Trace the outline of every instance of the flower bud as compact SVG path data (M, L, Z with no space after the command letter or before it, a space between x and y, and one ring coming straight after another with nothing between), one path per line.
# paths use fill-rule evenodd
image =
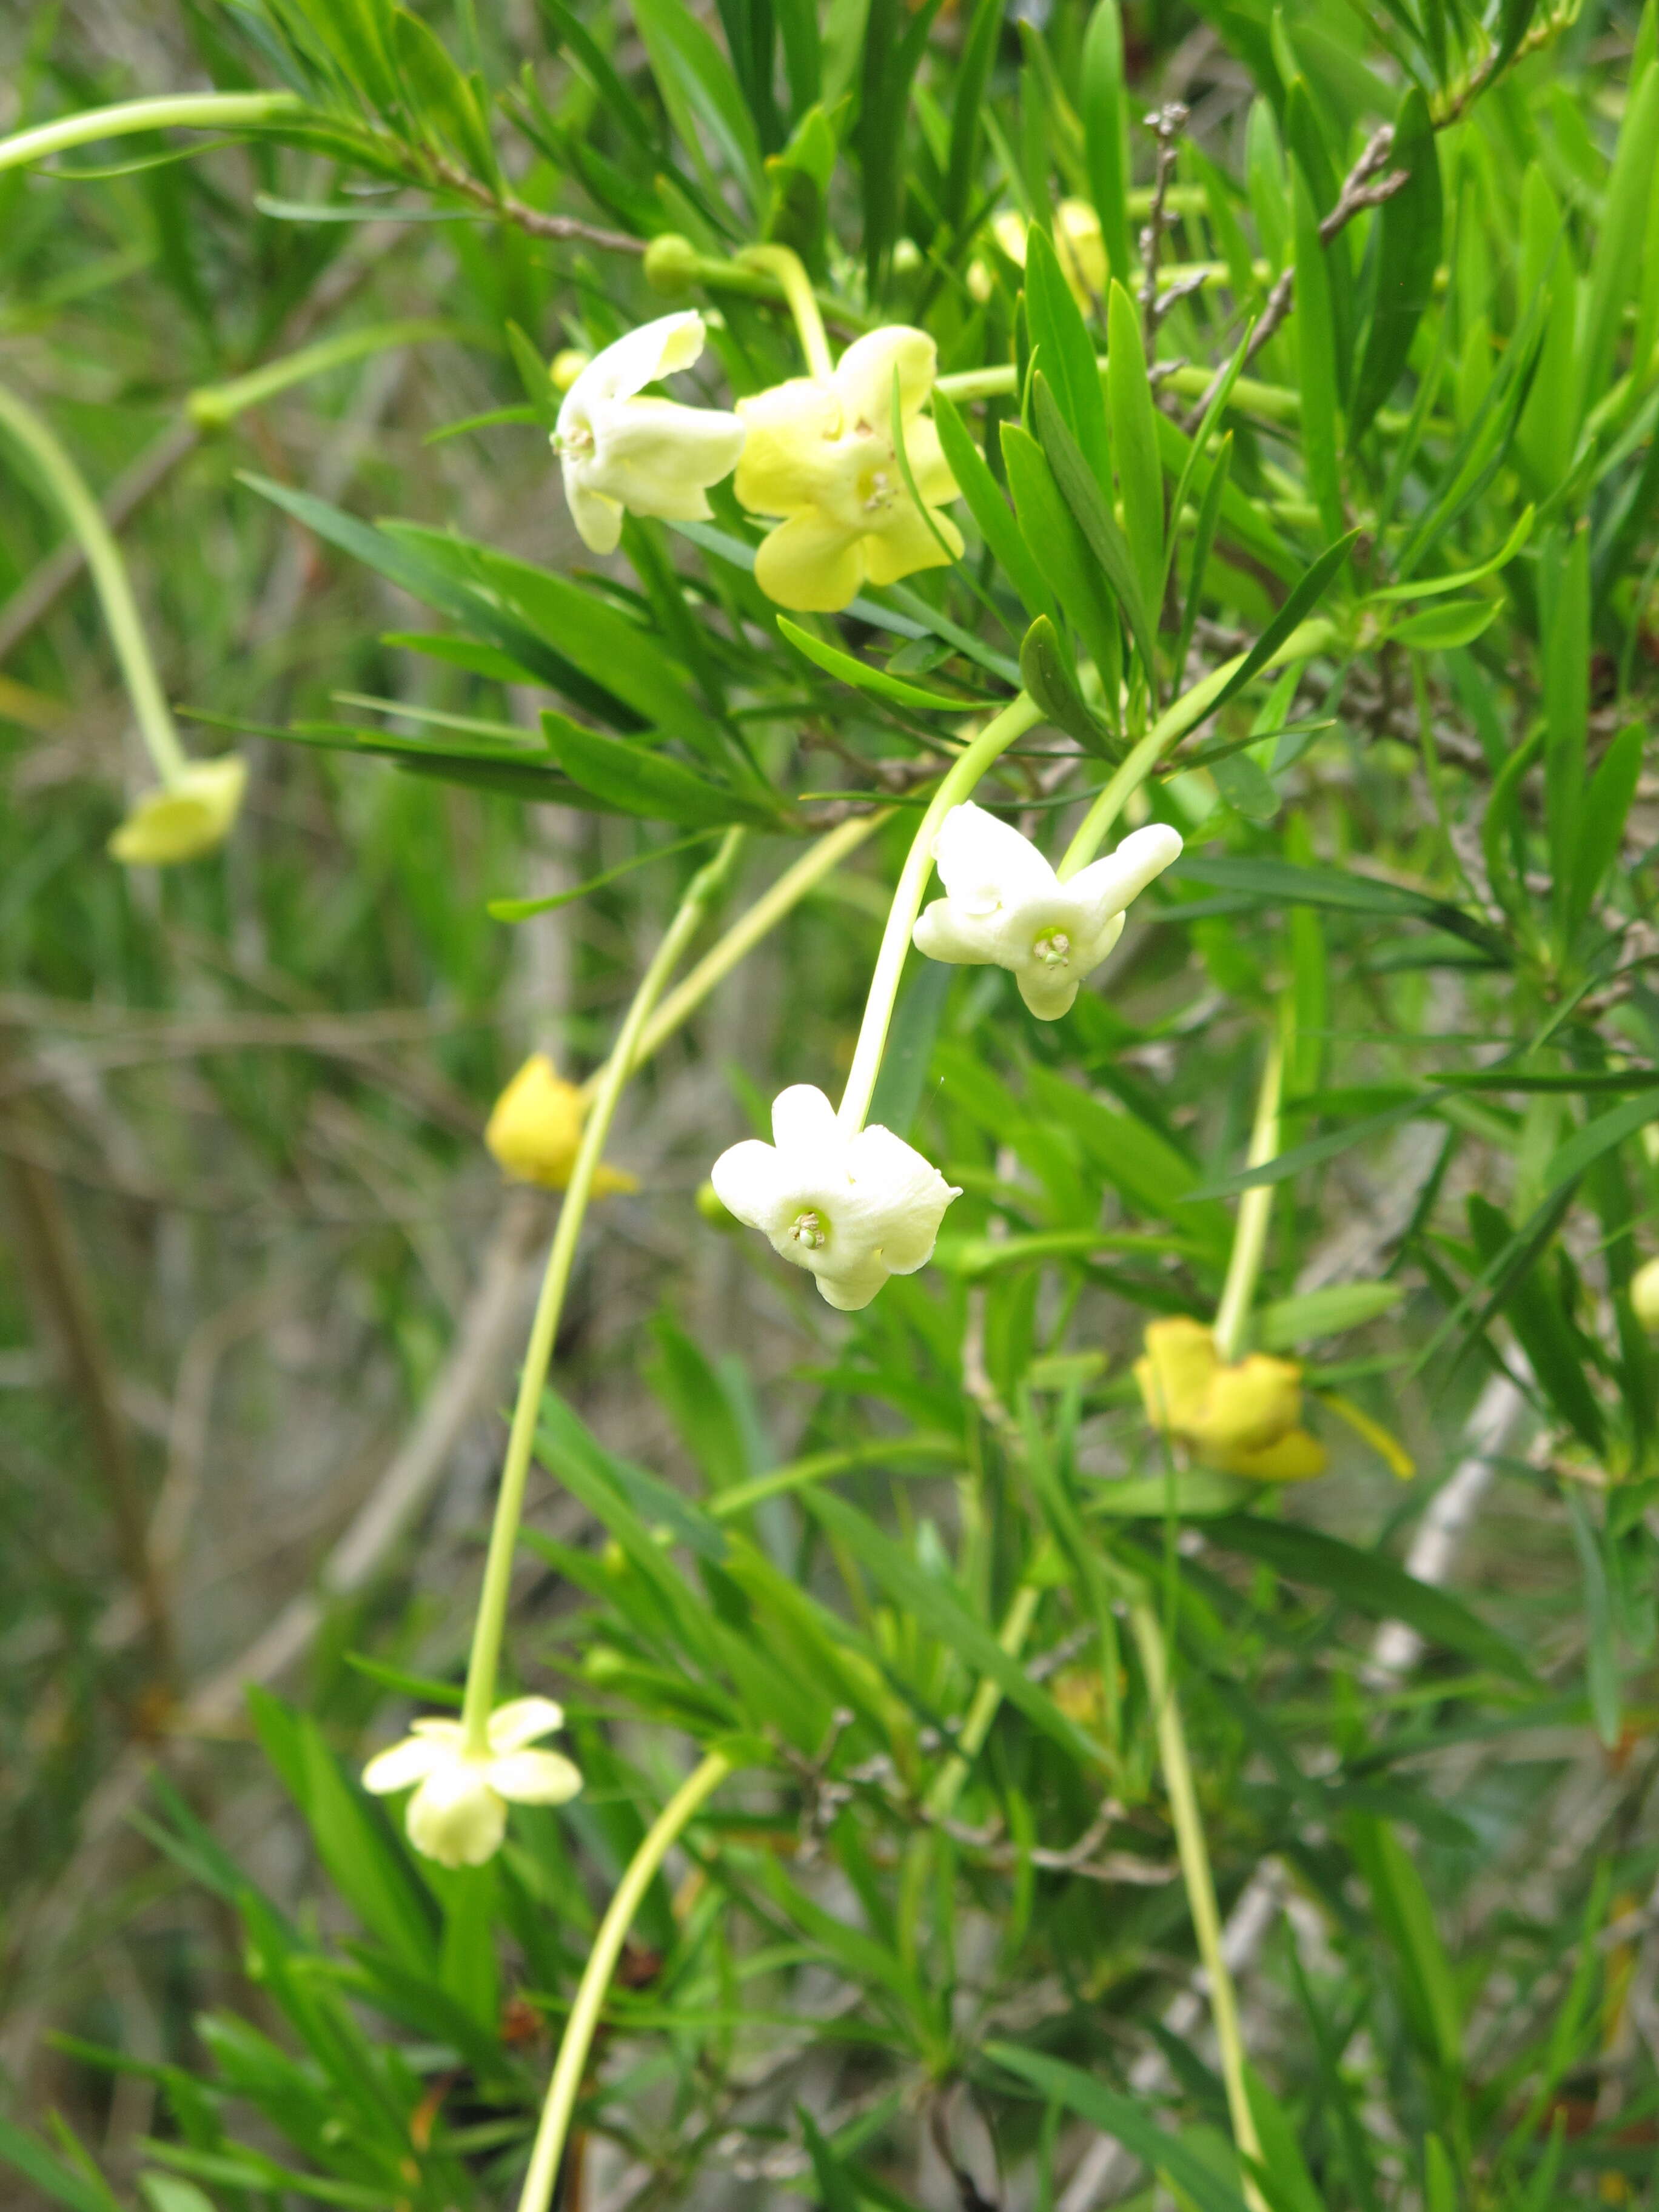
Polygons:
M174 781L141 794L108 842L113 858L128 866L166 866L193 859L211 851L225 840L235 821L244 795L247 773L246 762L232 754L219 759L190 763Z
M509 1177L560 1190L568 1186L581 1139L586 1109L580 1088L558 1075L547 1054L536 1053L528 1059L496 1101L485 1130L485 1145ZM635 1178L602 1165L592 1186L596 1194L637 1188Z
M696 1192L694 1202L700 1215L709 1226L722 1231L733 1231L743 1225L724 1204L711 1181L705 1181Z
M678 234L665 233L652 240L642 261L647 283L657 292L669 297L680 296L691 289L696 282L702 258L691 241Z
M1659 1258L1650 1261L1637 1270L1631 1281L1630 1294L1632 1309L1642 1327L1650 1332L1659 1334Z
M550 377L554 387L561 392L568 392L584 369L588 366L591 356L580 348L562 349L553 358L550 368Z

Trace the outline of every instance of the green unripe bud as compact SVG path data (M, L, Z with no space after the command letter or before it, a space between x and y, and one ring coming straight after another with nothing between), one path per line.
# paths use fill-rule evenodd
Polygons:
M643 258L645 279L654 291L669 297L680 296L691 290L697 280L702 258L690 240L678 234L665 233L652 240Z
M1659 1258L1648 1261L1635 1273L1630 1284L1630 1295L1633 1311L1643 1328L1651 1333L1659 1334Z
M695 1203L698 1212L708 1224L721 1231L732 1231L742 1225L722 1202L711 1181L705 1181L695 1194Z

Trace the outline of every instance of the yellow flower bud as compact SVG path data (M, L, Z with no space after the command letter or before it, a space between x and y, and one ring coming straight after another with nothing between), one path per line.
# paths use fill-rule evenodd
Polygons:
M193 859L215 849L228 836L240 810L246 783L247 764L240 756L231 755L216 760L191 763L175 781L143 793L109 841L109 851L116 860L128 866L166 866Z
M689 240L677 234L665 233L652 240L643 258L643 269L647 282L653 290L666 296L679 296L693 289L702 260L696 248Z
M1630 1284L1630 1297L1636 1317L1644 1329L1659 1334L1659 1258L1645 1262L1635 1273Z
M734 1231L744 1226L721 1200L711 1180L706 1180L696 1191L694 1201L697 1211L708 1225L722 1231Z
M1322 1446L1300 1424L1302 1404L1300 1369L1295 1363L1257 1353L1231 1364L1221 1362L1211 1329L1185 1316L1153 1321L1145 1330L1145 1354L1134 1369L1148 1419L1158 1431L1182 1441L1205 1465L1264 1480L1299 1480L1323 1473L1327 1458Z
M584 369L588 366L591 357L587 353L578 348L562 349L553 358L550 368L550 376L554 387L562 393L568 392Z
M536 1053L528 1059L497 1099L485 1129L485 1145L509 1177L561 1190L568 1185L581 1139L585 1109L579 1087L559 1077L547 1054ZM594 1181L594 1194L637 1189L636 1178L601 1164Z

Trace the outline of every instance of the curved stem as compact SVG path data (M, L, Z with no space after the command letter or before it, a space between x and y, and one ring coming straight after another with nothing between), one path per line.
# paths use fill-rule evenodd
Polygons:
M720 1753L709 1753L670 1800L644 1837L612 1899L587 1960L560 2045L519 2203L519 2212L547 2212L593 2036L617 1960L641 1903L669 1849L707 1799L732 1771L732 1763Z
M486 1749L518 1532L540 1403L588 1201L617 1103L635 1063L636 1049L653 1007L740 848L744 831L728 830L715 858L694 877L669 927L645 970L596 1089L559 1217L534 1316L511 1424L471 1644L462 1715L467 1747L475 1755Z
M806 894L889 818L892 810L885 809L844 822L822 837L738 918L653 1012L635 1048L631 1073L647 1061L721 981ZM601 1066L580 1087L584 1102L592 1100L606 1072Z
M895 891L877 959L853 1060L839 1112L842 1127L849 1137L862 1128L873 1091L912 931L932 868L934 836L951 809L968 798L1001 752L1042 719L1042 710L1022 691L955 760L939 783L917 830Z
M62 512L70 530L81 546L99 595L109 633L144 741L163 784L176 784L189 767L152 660L122 556L100 507L72 460L45 420L15 394L0 386L0 426L31 464Z
M821 313L811 281L799 257L790 249L778 245L763 245L747 248L738 258L739 264L766 270L777 276L798 331L810 376L826 380L833 374L833 362Z
M212 129L255 125L303 106L297 94L283 92L169 94L123 102L64 117L0 140L0 172L31 163L78 145L139 132L173 128Z
M1268 1183L1249 1187L1241 1197L1226 1278L1213 1325L1215 1347L1222 1361L1230 1364L1240 1356L1262 1261L1275 1188ZM1273 1158L1279 1149L1279 1119L1285 1055L1282 1039L1275 1036L1270 1047L1260 1090L1247 1164L1254 1169Z
M1174 1694L1163 1629L1154 1609L1143 1601L1131 1607L1131 1619L1154 1710L1161 1761L1176 1837L1181 1866L1199 1951L1208 1979L1211 2006L1234 2141L1243 2159L1260 2163L1262 2154L1246 2087L1244 2053L1234 1986L1222 1952L1219 1914L1179 1707ZM1267 2212L1266 2203L1248 2172L1243 2182L1243 2194L1253 2212Z

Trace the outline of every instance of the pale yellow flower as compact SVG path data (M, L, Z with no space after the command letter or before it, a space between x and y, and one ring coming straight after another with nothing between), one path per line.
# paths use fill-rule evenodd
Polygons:
M781 519L757 550L755 574L761 587L777 605L799 611L837 611L848 606L866 582L890 584L917 570L945 564L963 544L956 524L939 508L959 495L932 421L921 411L933 388L937 362L935 342L921 331L896 326L878 330L854 342L829 377L796 379L736 403L747 437L733 483L738 498L751 513ZM905 484L891 430L896 375L906 455L926 515Z
M237 817L246 788L247 769L244 759L233 754L218 759L190 763L175 780L141 794L108 842L113 858L128 866L166 866L193 859L215 849L228 836Z
M496 1100L485 1129L485 1145L509 1177L561 1190L568 1185L582 1134L586 1108L579 1087L558 1075L549 1056L538 1053L526 1061ZM637 1189L636 1178L601 1164L594 1181L594 1194Z
M560 1753L527 1747L563 1723L562 1708L550 1699L532 1696L502 1705L489 1716L485 1747L476 1753L467 1750L462 1723L443 1717L415 1720L410 1735L373 1759L363 1771L363 1786L374 1795L389 1795L416 1785L404 1815L410 1841L424 1855L451 1869L483 1864L498 1850L505 1832L507 1802L555 1806L574 1797L581 1788L581 1773Z
M564 393L554 434L569 512L585 545L599 555L613 552L619 543L624 513L672 520L706 520L713 514L705 491L732 470L743 444L743 428L734 414L688 406L645 392L648 385L693 366L702 352L706 329L701 314L687 309L634 329L579 368Z
M1077 198L1060 201L1054 210L1053 240L1062 275L1080 307L1088 307L1106 291L1109 270L1099 218L1091 205ZM1026 258L1028 224L1024 216L1010 210L996 216L992 228L999 246L1010 260L1023 268Z
M1144 1331L1145 1354L1133 1369L1148 1419L1155 1429L1187 1444L1203 1463L1220 1471L1270 1481L1300 1480L1321 1474L1328 1463L1323 1446L1302 1426L1301 1370L1295 1363L1256 1352L1231 1364L1221 1360L1211 1329L1194 1319L1177 1316L1152 1322Z

